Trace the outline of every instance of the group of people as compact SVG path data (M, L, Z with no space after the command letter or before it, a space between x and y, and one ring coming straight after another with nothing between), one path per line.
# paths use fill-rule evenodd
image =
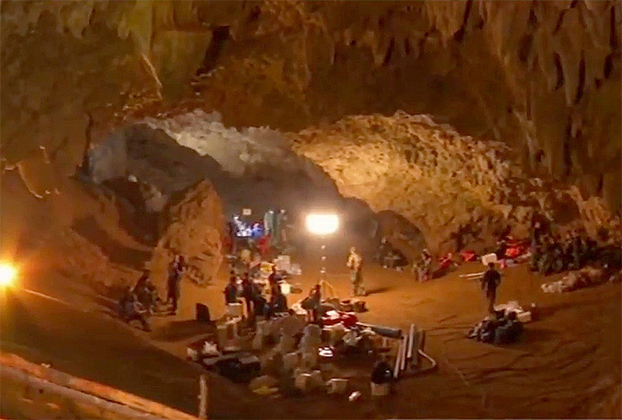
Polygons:
M138 321L145 330L150 330L148 319L150 315L156 312L167 312L171 315L175 315L177 311L180 294L180 282L186 269L186 263L183 256L176 256L171 264L169 268L167 280L167 295L165 300L160 298L156 287L151 278L151 272L146 269L133 287L127 287L124 291L118 303L118 308L119 316L126 322Z
M596 256L597 246L596 242L589 238L582 232L573 231L566 234L563 238L559 236L554 236L548 232L540 234L536 231L532 236L532 258L530 267L532 271L537 271L545 275L562 272L568 270L576 270L581 268Z
M242 246L255 248L264 258L269 253L270 249L277 248L285 248L288 244L288 229L289 229L287 212L283 209L279 211L268 210L264 215L263 220L254 222L245 222L239 215L234 215L231 220L227 223L227 234L225 238L225 249L231 254L236 255L241 241Z
M391 245L386 237L383 237L374 259L385 268L391 268L400 269L407 266L409 263L407 258L400 251L396 249Z
M229 282L223 291L225 299L225 305L240 303L240 299L244 301L246 308L246 313L247 319L253 322L257 315L263 316L268 319L278 313L283 313L288 312L287 298L282 291L280 283L281 278L277 271L276 266L273 266L271 274L268 277L270 293L269 298L265 298L262 288L254 282L248 272L245 272L239 280L235 272L231 270Z

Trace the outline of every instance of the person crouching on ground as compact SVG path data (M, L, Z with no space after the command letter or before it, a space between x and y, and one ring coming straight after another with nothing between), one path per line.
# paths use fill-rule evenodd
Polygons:
M355 247L351 247L350 252L348 256L347 262L347 266L350 270L350 274L352 286L352 296L365 296L365 290L362 284L363 283L362 272L363 259L361 255L357 253Z
M271 287L271 295L268 309L268 313L266 315L268 319L278 313L284 313L288 311L287 300L286 296L282 292L280 285L276 284Z
M491 314L495 314L494 306L496 298L496 292L499 285L501 281L501 276L499 272L495 269L494 263L489 263L488 268L483 277L482 280L481 286L485 293L488 304L488 312Z
M127 287L124 291L119 301L118 306L119 315L122 320L128 323L134 321L138 321L142 326L143 330L147 331L151 331L150 326L144 314L146 312L135 296L130 287Z

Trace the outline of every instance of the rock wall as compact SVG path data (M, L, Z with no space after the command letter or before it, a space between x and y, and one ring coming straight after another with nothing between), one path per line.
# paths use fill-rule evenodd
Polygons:
M164 230L156 247L154 248L149 266L152 272L154 281L164 293L168 269L175 256L182 255L186 258L188 269L185 278L201 285L208 285L219 268L223 257L221 239L224 235L225 223L221 201L210 181L204 180L187 190L178 202L169 207L163 221Z
M510 144L527 173L577 184L584 196L602 196L612 209L620 210L621 86L622 4L617 1L514 1L468 0L412 2L306 2L299 0L219 2L197 1L90 1L75 2L5 1L0 8L2 44L1 143L4 169L17 164L31 191L39 196L54 190L53 176L68 176L81 163L88 144L105 138L111 126L157 112L196 105L222 111L225 123L240 126L270 126L298 130L310 124L330 123L346 115L380 112L388 116L401 109L411 114L427 113L452 124L460 132Z
M619 237L620 220L609 212L603 200L594 197L585 201L577 188L546 182L538 178L529 178L513 159L513 151L503 142L481 141L458 134L451 126L438 124L426 116L413 116L400 112L390 117L378 115L347 117L328 127L306 129L290 135L294 150L318 164L334 179L343 196L358 198L368 203L375 212L390 211L400 214L422 231L429 247L438 252L454 250L459 237L471 246L476 247L494 244L495 236L503 234L506 230L519 237L526 237L534 211L546 216L562 228L585 227L592 236L596 237L600 228L604 227Z

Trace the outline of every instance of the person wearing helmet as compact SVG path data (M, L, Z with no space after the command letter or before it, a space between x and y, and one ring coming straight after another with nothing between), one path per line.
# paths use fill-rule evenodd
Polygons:
M362 269L363 259L361 255L357 253L355 247L351 247L350 252L348 256L347 262L347 266L350 270L350 275L352 287L352 296L365 296L366 294L363 286Z

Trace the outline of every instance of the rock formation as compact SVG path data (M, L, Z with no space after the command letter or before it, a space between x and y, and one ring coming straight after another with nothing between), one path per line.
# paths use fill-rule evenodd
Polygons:
M428 113L456 127L461 133L502 141L512 146L528 174L576 183L584 196L601 196L613 210L620 210L621 102L621 38L622 7L619 1L499 1L485 0L406 2L305 2L300 0L247 2L167 1L8 1L1 3L2 151L4 169L17 164L31 191L40 196L55 190L48 179L73 173L89 145L105 138L110 127L147 115L199 106L223 112L225 123L240 126L270 126L295 130L348 115L378 112L389 115L400 109L412 114Z
M171 205L167 210L162 222L165 227L158 243L154 250L149 266L153 274L154 282L161 287L165 287L169 265L177 255L184 255L188 266L185 278L201 285L209 284L219 268L223 258L221 237L224 233L225 223L221 201L210 181L205 180L188 189L178 202Z
M392 211L403 216L423 232L427 244L435 251L446 251L455 248L454 240L466 230L475 230L473 239L486 240L507 230L520 237L525 237L534 211L551 219L561 226L584 227L594 237L602 226L619 235L619 218L611 215L602 199L593 197L585 201L577 188L546 182L538 178L529 178L518 164L512 162L512 150L503 142L481 141L459 134L449 126L437 124L427 116L413 116L399 112L390 117L378 115L347 117L328 127L306 129L291 135L294 150L318 164L334 179L341 193L347 197L356 197L368 203L375 212Z

